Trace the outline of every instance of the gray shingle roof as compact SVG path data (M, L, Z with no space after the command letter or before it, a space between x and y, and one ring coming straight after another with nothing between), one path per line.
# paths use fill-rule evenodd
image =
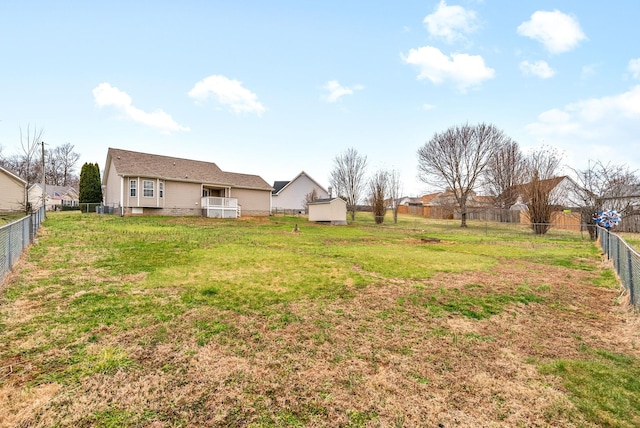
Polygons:
M275 181L273 186L274 190L271 192L274 194L276 194L281 190L288 184L291 182L289 181Z
M111 159L118 175L123 176L137 176L177 181L200 182L204 184L226 185L234 187L269 190L273 189L265 180L256 175L228 172L223 171L214 163L131 151L113 148L109 148L107 158L107 167Z

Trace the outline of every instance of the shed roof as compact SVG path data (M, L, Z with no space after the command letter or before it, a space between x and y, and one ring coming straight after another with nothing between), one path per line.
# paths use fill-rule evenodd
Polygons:
M345 201L338 197L333 197L335 198L327 198L317 199L313 201L308 203L308 205L327 204L332 202L336 200L339 200L343 202Z

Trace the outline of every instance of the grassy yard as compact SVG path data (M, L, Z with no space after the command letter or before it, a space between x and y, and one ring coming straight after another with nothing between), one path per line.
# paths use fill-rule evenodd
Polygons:
M546 237L535 237L524 227L470 222L470 228L460 229L459 223L402 216L398 224L379 227L365 214L347 227L308 224L304 218L284 217L244 219L237 221L196 218L126 218L63 212L49 214L39 233L39 243L28 250L0 288L0 427L189 427L193 426L298 427L532 426L629 427L640 426L640 321L620 303L620 288L612 271L602 262L599 249L580 233L552 230Z
M0 226L7 224L25 217L25 213L23 212L0 212Z

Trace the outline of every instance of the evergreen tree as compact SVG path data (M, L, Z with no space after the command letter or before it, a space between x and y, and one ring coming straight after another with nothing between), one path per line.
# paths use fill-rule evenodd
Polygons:
M80 175L79 190L79 203L101 203L103 199L101 184L99 167L98 164L86 163L82 166Z

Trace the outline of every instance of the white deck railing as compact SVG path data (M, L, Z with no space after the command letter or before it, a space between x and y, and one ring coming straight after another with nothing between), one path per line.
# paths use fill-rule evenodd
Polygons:
M236 198L212 197L202 197L201 202L201 206L203 211L203 215L207 217L222 218L236 218L240 217L240 207Z

